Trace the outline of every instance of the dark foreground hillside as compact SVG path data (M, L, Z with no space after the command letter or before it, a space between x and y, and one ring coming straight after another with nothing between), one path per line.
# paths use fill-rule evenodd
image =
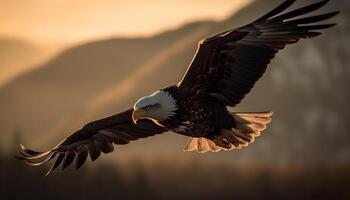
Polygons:
M158 160L146 165L144 163L135 161L130 163L130 167L127 171L117 164L113 165L99 162L92 170L85 167L80 171L70 170L60 173L56 173L47 177L43 177L43 171L19 164L13 157L0 157L0 189L1 199L8 200L21 199L31 199L35 200L48 199L52 200L75 199L93 200L98 199L124 199L154 199L175 200L182 199L186 200L197 199L207 200L218 199L284 199L288 200L301 199L330 199L345 200L350 198L350 166L342 167L316 167L309 168L293 166L286 167L248 166L233 167L225 164L206 164L193 160L186 163L181 162L172 157L165 160Z

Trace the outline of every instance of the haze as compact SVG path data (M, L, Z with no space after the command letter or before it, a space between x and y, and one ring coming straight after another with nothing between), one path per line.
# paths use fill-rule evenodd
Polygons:
M128 0L104 0L103 2L96 0L49 0L45 1L39 0L28 0L24 1L18 0L0 0L0 87L24 72L32 70L41 64L46 62L67 48L84 43L108 38L150 36L171 29L175 29L188 22L207 19L214 20L223 20L227 17L241 8L251 2L251 0L242 0L238 1L226 0L210 1L212 0L193 0L189 1L183 0L176 1L164 0L152 0L148 1Z
M150 35L170 28L174 28L188 21L192 21L200 19L214 19L218 20L223 19L251 1L247 0L234 1L230 0L180 0L176 1L168 0L151 0L147 1L129 0L104 0L103 2L96 0L49 0L45 1L39 0L28 0L24 1L16 0L11 1L7 0L0 0L0 35L22 38L39 42L78 42L115 36L129 36Z

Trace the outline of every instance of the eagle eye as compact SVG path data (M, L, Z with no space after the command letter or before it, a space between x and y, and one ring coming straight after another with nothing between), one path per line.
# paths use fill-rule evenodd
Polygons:
M148 111L149 110L150 110L152 106L150 105L149 105L145 107L144 106L144 110Z
M144 107L142 108L147 111L151 109L152 108L157 108L161 106L159 103L157 103L152 105L148 105Z

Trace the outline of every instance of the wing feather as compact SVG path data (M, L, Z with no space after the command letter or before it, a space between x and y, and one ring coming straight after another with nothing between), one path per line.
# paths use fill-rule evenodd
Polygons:
M315 11L319 9L329 2L329 0L325 0L318 2L302 8L291 11L285 14L283 14L273 18L272 21L282 21L284 20L293 18L299 16Z
M293 4L294 4L296 0L286 0L285 2L281 4L277 7L268 13L261 17L255 21L252 23L254 23L267 20L268 19L271 17L275 16L281 13L287 9Z
M29 164L35 166L44 164L53 159L55 159L51 168L46 175L50 174L53 171L60 166L62 170L66 169L69 166L76 160L75 165L76 169L79 169L85 162L89 155L92 161L94 161L100 157L101 153L111 153L114 149L114 144L127 144L131 141L151 136L165 132L166 130L149 120L144 120L137 124L134 124L131 119L132 109L127 110L127 111L99 120L89 123L64 140L51 150L43 153L31 150L26 148L20 144L19 155L17 158L23 160Z
M87 150L82 150L77 153L76 165L76 169L79 169L85 162L88 156L88 154Z
M285 48L288 44L292 44L297 42L304 38L310 38L315 37L321 34L318 30L329 28L336 24L314 24L334 17L340 12L334 12L308 17L301 16L317 10L329 2L328 0L323 0L301 8L282 14L281 13L291 6L296 0L287 0L268 13L251 23L240 28L229 30L201 41L196 54L187 71L184 77L177 85L180 89L193 95L216 97L218 101L227 106L234 106L242 100L246 94L250 92L254 85L263 75L268 65L275 56L278 51Z
M48 175L60 165L64 158L65 154L66 153L59 153L59 154L56 159L53 165L50 169L45 175L47 176Z
M64 170L66 168L73 162L76 155L74 152L70 151L66 152L65 151L65 155L61 168L62 166L62 170Z

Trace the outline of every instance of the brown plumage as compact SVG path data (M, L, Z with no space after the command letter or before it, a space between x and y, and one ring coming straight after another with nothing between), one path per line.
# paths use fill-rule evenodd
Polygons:
M76 169L79 169L84 163L89 154L92 161L95 161L101 154L101 152L106 153L111 153L114 149L113 144L122 145L141 138L144 138L165 132L166 130L149 120L144 120L134 124L131 118L133 109L128 110L112 116L89 123L66 139L51 150L43 153L30 150L21 145L18 158L25 161L29 164L34 166L43 164L55 158L54 164L47 174L48 174L55 169L61 164L61 169L63 170L73 162L74 158L76 158Z
M257 80L263 75L268 65L275 56L278 51L282 49L288 44L297 43L300 39L316 37L321 34L318 30L329 28L336 24L319 24L315 25L315 23L328 19L338 14L340 12L333 12L317 16L294 19L292 19L319 9L330 1L326 0L280 15L278 15L294 3L296 0L288 0L267 14L251 23L240 28L229 30L217 35L204 40L199 43L199 47L195 56L187 72L182 81L178 84L180 89L191 90L195 93L202 90L205 95L214 97L229 106L236 106L252 88Z

